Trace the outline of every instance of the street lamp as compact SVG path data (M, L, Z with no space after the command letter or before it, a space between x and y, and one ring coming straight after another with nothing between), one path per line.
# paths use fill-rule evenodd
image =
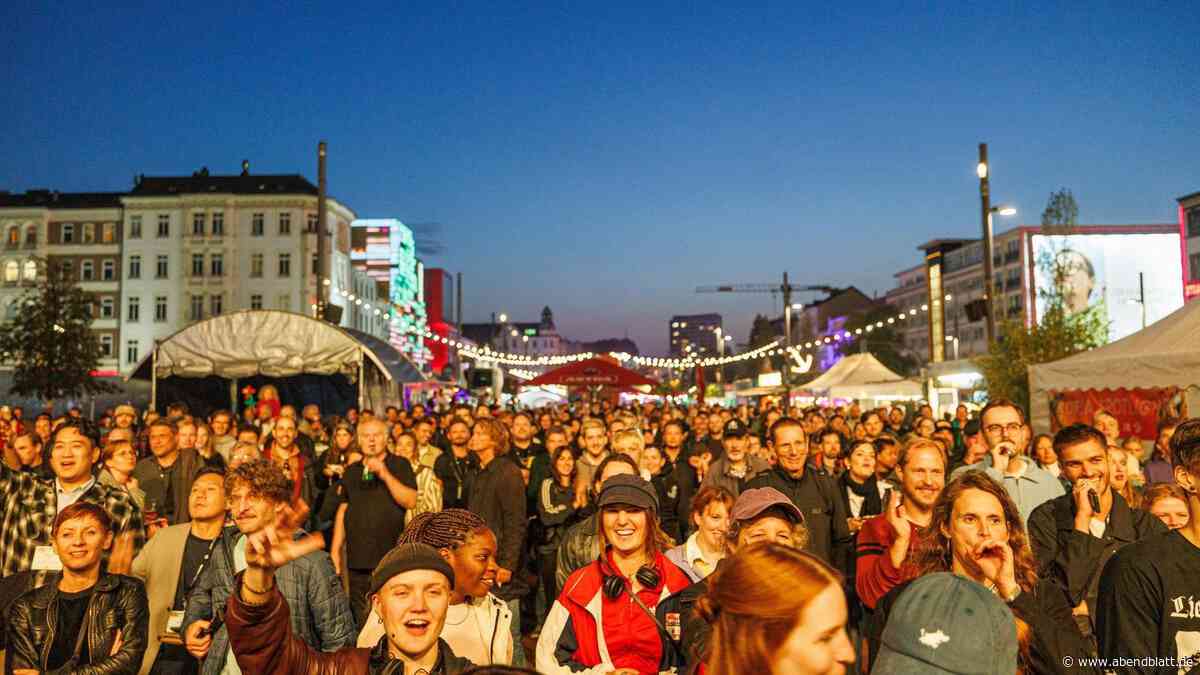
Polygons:
M1004 216L1016 215L1016 209L1010 206L1003 205L992 207L990 201L990 170L986 143L980 143L978 164L976 170L980 182L981 214L981 226L983 231L984 261L984 287L986 306L986 334L989 347L995 340L995 331L993 283L993 214L998 213Z
M959 338L956 336L946 336L946 341L951 342L953 346L954 360L958 361L959 357Z

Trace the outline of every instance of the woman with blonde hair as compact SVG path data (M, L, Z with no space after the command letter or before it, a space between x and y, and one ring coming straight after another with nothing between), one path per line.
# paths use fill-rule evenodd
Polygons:
M848 613L840 575L814 556L783 545L770 542L751 545L727 560L709 580L707 593L697 601L696 610L713 628L708 651L700 670L707 675L739 675L743 673L759 673L777 675L841 675L854 660L854 651L846 631Z
M1142 494L1135 486L1128 468L1130 453L1122 447L1110 446L1108 450L1110 471L1109 479L1112 489L1122 496L1131 509L1141 508L1142 502Z

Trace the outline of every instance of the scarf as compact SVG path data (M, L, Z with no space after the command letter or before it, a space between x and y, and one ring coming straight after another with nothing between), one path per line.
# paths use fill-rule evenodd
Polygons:
M881 514L883 510L882 501L879 494L877 480L874 476L867 479L864 483L860 484L850 479L848 470L842 474L839 479L843 486L857 496L865 499L860 513L861 517Z

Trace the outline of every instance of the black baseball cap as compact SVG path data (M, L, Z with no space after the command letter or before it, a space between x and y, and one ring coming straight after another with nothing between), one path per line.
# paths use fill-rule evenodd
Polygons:
M723 431L723 437L743 437L747 435L748 431L745 425L740 420L733 418L728 421L724 426Z

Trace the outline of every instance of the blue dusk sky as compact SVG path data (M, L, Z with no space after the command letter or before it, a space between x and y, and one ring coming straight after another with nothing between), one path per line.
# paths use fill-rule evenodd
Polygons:
M1085 223L1175 222L1178 196L1200 190L1200 95L1196 94L1200 17L1195 3L1053 3L581 3L103 3L3 2L5 91L0 109L0 189L125 190L134 174L185 175L205 164L215 173L236 173L244 157L258 173L303 173L315 181L315 145L320 138L330 142L330 193L363 216L438 223L443 252L426 263L464 273L466 318L485 321L492 311L534 321L544 304L553 308L560 332L575 339L631 336L646 354L665 354L669 315L719 311L735 340L745 341L753 313L776 311L770 295L698 295L698 284L777 281L785 269L798 284L855 285L869 294L887 292L897 271L920 263L916 245L931 238L978 236L977 143L990 143L994 199L1018 206L1018 222L1036 222L1051 190L1072 188Z

